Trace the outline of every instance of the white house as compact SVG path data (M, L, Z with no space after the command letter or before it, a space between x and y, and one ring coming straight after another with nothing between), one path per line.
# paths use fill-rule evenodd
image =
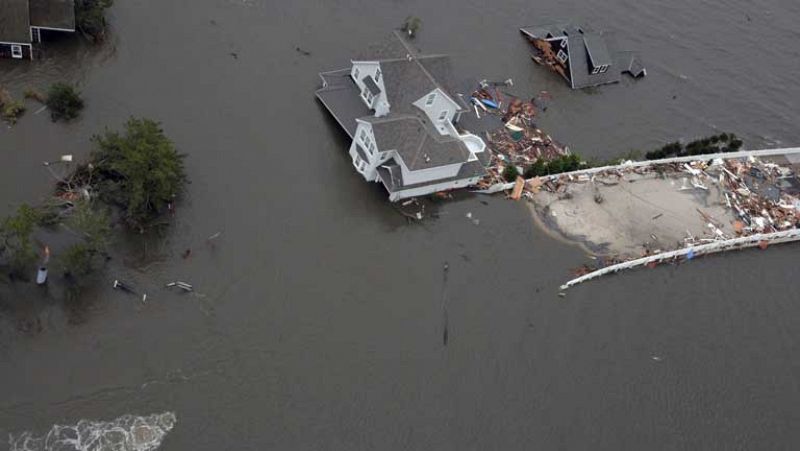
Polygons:
M392 201L475 184L485 173L485 166L489 159L485 144L481 138L467 132L460 132L456 126L461 115L468 107L444 85L448 82L449 58L444 55L422 55L412 49L399 34L394 33L389 43L353 60L350 68L320 74L324 85L316 93L318 98L350 136L352 140L349 152L356 170L368 181L383 183Z

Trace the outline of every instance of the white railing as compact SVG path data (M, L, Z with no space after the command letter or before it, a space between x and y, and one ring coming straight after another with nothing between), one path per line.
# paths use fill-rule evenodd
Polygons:
M697 256L705 255L738 249L743 249L758 246L762 243L773 244L792 242L800 240L800 229L789 230L765 234L758 234L683 248L678 250L666 252L612 265L602 268L566 282L560 288L564 290L580 283L623 270L671 260L676 260L684 257L688 260Z

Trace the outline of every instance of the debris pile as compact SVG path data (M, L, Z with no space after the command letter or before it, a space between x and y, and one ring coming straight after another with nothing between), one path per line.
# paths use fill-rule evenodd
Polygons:
M689 250L678 257L667 261L677 262L694 258L696 254L692 250L697 246L719 243L752 236L800 229L800 178L796 167L790 164L779 164L752 156L745 158L699 160L688 162L659 163L636 166L622 166L591 172L557 175L529 180L524 187L526 198L542 189L570 202L572 190L570 184L593 184L595 193L595 202L602 203L604 199L597 189L600 185L607 187L632 183L648 178L662 178L682 182L672 184L677 191L713 192L720 194L712 204L694 208L705 227L704 232L692 234L687 229L685 238L671 245L653 234L652 241L643 244L640 255L609 255L596 258L593 264L584 265L574 271L576 276L582 276L603 268L643 258L680 250ZM714 208L718 212L716 216L708 213L708 208ZM653 222L661 217L662 213L652 217ZM763 249L769 243L765 242L759 244ZM720 211L727 212L730 216L720 215ZM647 266L655 266L658 262L652 262ZM663 206L666 212L669 206Z
M540 160L548 161L569 154L569 150L555 141L547 134L537 127L535 122L537 97L527 101L501 90L500 86L511 86L511 80L499 83L481 82L480 86L472 93L470 100L477 117L490 115L497 116L502 120L503 126L486 133L487 143L492 155L491 163L487 169L488 175L478 184L478 188L486 188L501 180L504 169L510 165L516 166L519 173L523 173L528 167ZM550 95L543 91L538 98L545 99Z

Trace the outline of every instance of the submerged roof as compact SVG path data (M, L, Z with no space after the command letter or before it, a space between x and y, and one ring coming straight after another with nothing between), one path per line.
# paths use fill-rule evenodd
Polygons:
M2 0L2 7L0 7L0 42L27 43L31 42L30 30L29 5L28 0Z
M644 67L638 58L628 55L623 58L623 53L631 53L617 51L613 42L608 34L601 33L567 22L557 22L557 23L519 28L521 33L532 39L541 39L566 38L568 43L570 80L573 88L582 88L617 82L621 80L621 71L629 72L638 76L645 73ZM601 73L592 73L593 67L609 66L609 69Z
M75 9L74 0L29 0L30 4L30 21L31 25L37 27L52 28L66 30L75 30Z

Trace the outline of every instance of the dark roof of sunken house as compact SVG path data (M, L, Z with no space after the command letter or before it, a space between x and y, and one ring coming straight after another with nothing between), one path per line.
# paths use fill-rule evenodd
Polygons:
M619 58L612 57L612 52L608 47L613 47L608 41L608 35L599 33L587 28L564 22L554 24L526 27L519 29L524 34L537 39L547 39L553 37L567 37L570 56L570 62L571 84L573 88L582 88L610 83L618 82L621 78L620 74L624 67L617 68L613 65L619 63ZM589 65L590 59L598 65L611 65L605 73L592 74Z
M584 34L583 37L584 44L593 67L610 66L613 62L605 41L602 36L595 34Z
M75 9L74 0L30 0L30 21L32 26L70 30L75 30Z
M371 123L376 142L380 151L396 150L409 170L418 170L466 162L469 157L470 153L462 141L447 135L439 135L424 124L422 119L414 115L392 113L385 117L379 118L371 117L363 119Z
M2 0L3 4L0 10L0 42L31 43L30 28L29 7L28 0Z

